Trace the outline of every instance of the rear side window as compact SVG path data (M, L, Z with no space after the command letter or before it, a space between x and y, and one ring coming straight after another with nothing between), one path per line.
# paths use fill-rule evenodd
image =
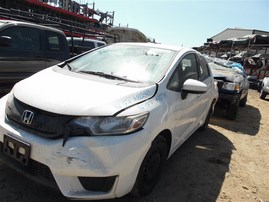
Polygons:
M27 27L19 26L15 26L17 27L10 27L0 32L0 36L7 36L11 38L12 40L12 42L11 47L7 47L7 48L25 51L35 51L40 50L40 34L38 29Z
M57 50L55 51L60 50L60 42L58 37L54 36L50 36L49 38L48 36L49 48L51 50Z
M47 39L48 49L51 51L59 51L64 49L64 47L62 39L62 35L59 34L54 32L46 31Z

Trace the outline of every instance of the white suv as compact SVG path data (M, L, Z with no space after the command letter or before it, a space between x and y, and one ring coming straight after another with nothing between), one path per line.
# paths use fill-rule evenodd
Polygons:
M120 197L130 192L136 196L148 194L156 184L164 161L169 158L184 141L199 128L206 129L218 96L218 92L212 74L204 57L194 50L184 48L153 44L141 43L118 43L97 49L89 53L83 54L40 72L16 84L11 92L0 100L0 137L1 157L4 162L11 164L33 178L57 185L64 196L73 199L103 199Z
M85 38L79 37L66 37L70 51L71 55L74 56L90 50L96 48L106 45L107 45L106 42L100 40L94 39Z

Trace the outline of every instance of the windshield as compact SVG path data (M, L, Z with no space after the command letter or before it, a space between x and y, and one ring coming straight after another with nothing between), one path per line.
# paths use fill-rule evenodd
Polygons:
M130 80L141 82L151 82L155 83L159 81L167 70L175 54L175 51L169 50L150 47L126 44L115 44L108 46L104 47L84 55L73 61L68 64L72 70L72 71L85 73L89 72L90 73L95 72L102 73L119 77Z

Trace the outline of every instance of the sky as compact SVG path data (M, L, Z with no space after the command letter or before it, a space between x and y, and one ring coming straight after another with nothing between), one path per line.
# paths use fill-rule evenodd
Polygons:
M153 38L159 43L182 46L189 47L198 47L203 45L208 40L206 39L212 37L228 28L256 29L258 30L269 31L269 0L84 0L84 2L95 3L95 9L98 9L103 12L115 12L114 19L114 26L119 26L135 28L142 32L148 37Z

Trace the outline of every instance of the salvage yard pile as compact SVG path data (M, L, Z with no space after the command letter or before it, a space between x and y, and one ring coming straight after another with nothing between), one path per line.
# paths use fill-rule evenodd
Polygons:
M269 103L269 99L261 100L256 90L250 90L246 108L240 108L236 121L230 121L225 118L221 109L217 109L210 122L209 129L204 132L197 132L188 140L184 144L173 156L166 164L159 182L153 192L147 196L139 198L134 198L127 196L119 199L109 200L111 202L118 202L131 201L135 202L158 201L178 201L214 201L223 202L227 201L238 202L269 202L269 133L268 129L269 117L268 111ZM16 201L21 202L37 201L41 202L54 201L62 202L68 200L56 192L37 185L13 171L0 162L0 197L2 202Z

